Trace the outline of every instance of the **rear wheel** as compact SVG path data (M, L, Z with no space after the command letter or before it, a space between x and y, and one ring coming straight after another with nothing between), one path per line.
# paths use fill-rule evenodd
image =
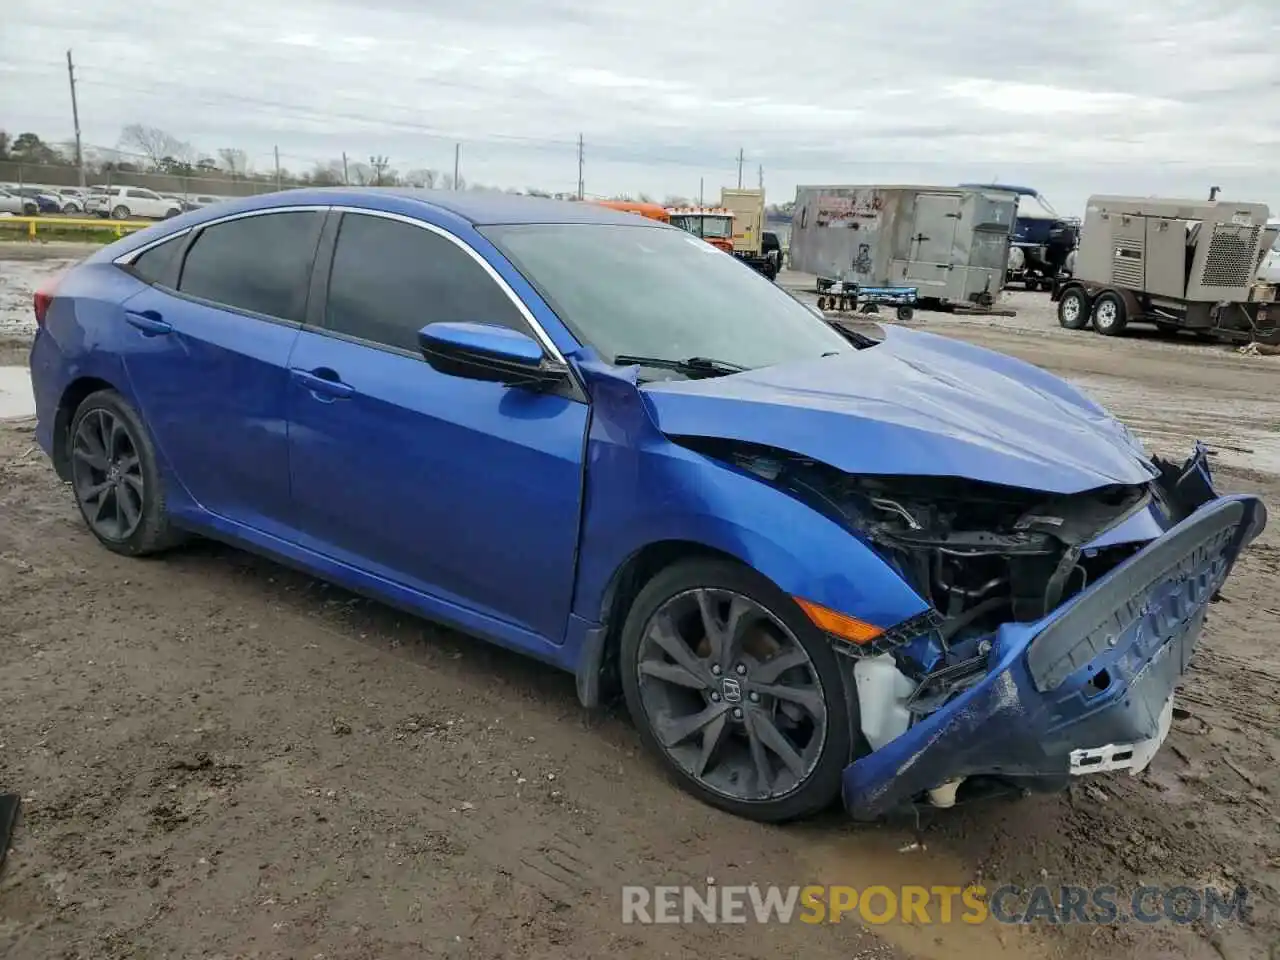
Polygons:
M23 215L31 217L32 216L37 216L39 212L38 205L33 203L25 203L23 206Z
M754 820L777 823L813 814L829 806L839 794L841 772L851 758L848 710L834 651L793 600L756 572L728 560L696 559L675 564L655 576L638 595L624 625L620 654L625 700L643 741L687 791L712 805Z
M154 448L145 427L132 407L116 391L106 390L91 394L79 406L70 425L68 446L73 490L82 515L91 532L108 549L123 555L139 556L165 549L183 539L169 521Z
M1112 291L1100 295L1094 304L1092 314L1093 325L1096 332L1105 336L1117 336L1123 332L1128 322L1126 305L1122 297Z
M1089 299L1083 290L1078 288L1073 288L1063 292L1058 305L1058 317L1060 325L1064 328L1072 330L1083 329L1089 323L1090 309Z

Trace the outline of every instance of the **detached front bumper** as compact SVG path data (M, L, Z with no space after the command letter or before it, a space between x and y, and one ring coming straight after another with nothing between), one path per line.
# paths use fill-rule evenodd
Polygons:
M1145 765L1167 732L1174 688L1192 656L1210 601L1221 588L1242 548L1266 526L1266 511L1261 499L1234 495L1211 500L1050 615L1036 622L1006 624L992 637L991 668L984 678L885 746L855 761L843 773L843 800L851 816L871 820L949 781L976 776L1065 780L1069 775Z

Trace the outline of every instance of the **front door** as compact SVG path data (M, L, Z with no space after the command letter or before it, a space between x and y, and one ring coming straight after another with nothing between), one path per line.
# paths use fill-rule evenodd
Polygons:
M464 247L435 229L370 214L346 213L338 229L320 327L303 330L291 356L288 398L290 465L296 524L310 549L436 599L439 603L503 621L556 643L562 642L573 588L587 407L580 399L443 375L432 369L418 353L417 330L435 321L477 321L506 324L529 332L523 316L510 297Z

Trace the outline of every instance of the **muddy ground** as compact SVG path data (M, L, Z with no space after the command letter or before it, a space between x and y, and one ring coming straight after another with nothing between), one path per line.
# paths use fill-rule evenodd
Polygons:
M677 791L644 753L622 712L583 713L569 677L226 547L200 543L155 561L125 561L98 548L33 442L30 422L0 425L0 789L21 792L26 813L0 881L0 953L8 957L609 957L876 958L1261 958L1280 938L1280 774L1279 525L1244 556L1214 613L1179 702L1185 709L1149 772L1138 779L1104 774L1064 795L982 804L874 826L852 826L836 813L804 825L766 829L710 810ZM1247 886L1253 909L1250 923L1017 929L998 926L624 926L619 919L622 884L704 883L986 884ZM1157 452L1182 454L1196 436L1210 444L1225 489L1260 491L1277 511L1280 358L1240 356L1226 349L1136 337L1113 340L1058 329L1043 295L1013 294L1017 319L963 319L921 314L918 325L1016 354L1079 381L1122 414Z

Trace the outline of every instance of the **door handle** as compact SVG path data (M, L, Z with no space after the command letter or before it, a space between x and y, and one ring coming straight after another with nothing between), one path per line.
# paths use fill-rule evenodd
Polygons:
M353 396L355 392L354 388L338 379L337 374L331 370L321 368L315 371L308 371L296 368L291 368L291 375L293 379L318 396L333 399L345 399Z
M160 314L155 311L144 311L140 312L125 310L126 320L129 324L142 332L145 337L164 335L172 332L172 325L162 319Z

